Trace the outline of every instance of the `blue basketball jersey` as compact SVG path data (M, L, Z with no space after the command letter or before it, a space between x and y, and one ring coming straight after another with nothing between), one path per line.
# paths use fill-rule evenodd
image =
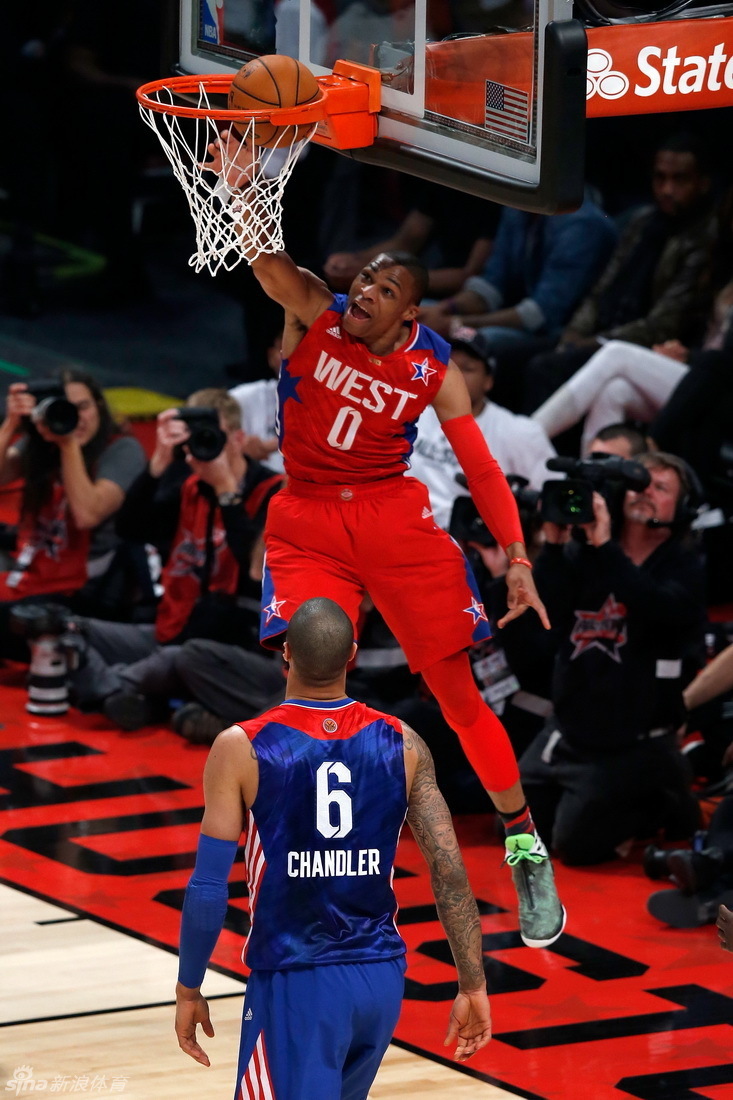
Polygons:
M248 814L245 862L250 902L251 926L242 959L254 971L329 964L377 961L404 955L405 945L395 926L397 903L392 887L393 867L399 835L407 810L403 739L399 721L350 699L331 702L291 700L242 725L256 752L259 769L258 794Z

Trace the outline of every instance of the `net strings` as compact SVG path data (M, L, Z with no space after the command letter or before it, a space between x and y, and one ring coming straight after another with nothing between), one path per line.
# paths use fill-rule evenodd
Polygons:
M282 199L285 186L301 153L316 129L298 140L287 140L288 132L297 133L296 127L282 127L284 139L272 148L260 147L244 194L237 193L224 179L204 166L209 159L208 146L219 138L220 131L231 128L225 113L211 102L206 87L199 87L197 107L212 113L196 118L184 117L140 105L142 119L156 134L175 175L185 194L196 231L196 249L187 262L198 272L207 269L212 276L222 269L230 271L243 260L250 263L261 255L281 251L284 246L282 231ZM181 105L172 90L164 86L155 93L157 101L166 106ZM231 162L235 160L247 141L252 142L255 120L251 119L246 125ZM225 152L225 175L230 159Z

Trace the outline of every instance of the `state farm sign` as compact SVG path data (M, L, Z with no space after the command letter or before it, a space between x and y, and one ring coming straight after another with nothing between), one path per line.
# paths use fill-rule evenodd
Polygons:
M596 28L588 29L587 112L589 117L699 109L733 104L733 19L691 20Z

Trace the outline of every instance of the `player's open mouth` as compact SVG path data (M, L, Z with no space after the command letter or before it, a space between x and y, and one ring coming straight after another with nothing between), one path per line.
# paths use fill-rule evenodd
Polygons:
M349 306L349 314L356 320L365 320L370 319L370 314L354 301Z

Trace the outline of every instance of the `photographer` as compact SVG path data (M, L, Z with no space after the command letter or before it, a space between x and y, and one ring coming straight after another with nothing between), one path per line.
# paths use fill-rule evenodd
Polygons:
M12 384L7 394L5 418L0 426L0 484L24 480L15 562L10 571L0 574L0 632L3 656L27 660L26 642L8 632L8 612L17 601L30 602L53 595L56 602L68 604L85 589L86 601L92 604L119 543L112 518L124 502L128 489L145 464L144 452L136 439L119 433L100 387L85 371L65 368L57 379Z
M545 545L536 562L536 582L548 608L559 643L553 679L553 715L519 762L538 820L562 860L569 864L592 864L612 858L630 839L647 837L664 827L670 837L688 835L696 827L698 810L676 746L675 732L684 717L682 692L699 660L705 611L702 566L696 552L684 543L693 515L694 476L677 456L652 452L638 456L651 477L646 488L626 491L620 501L618 521L615 525L603 494L593 491L591 519L581 522L579 537L572 537L572 525L544 522Z
M283 478L259 463L244 458L239 405L224 390L206 389L191 395L185 409L169 409L159 414L155 449L147 469L138 477L119 516L118 530L124 538L155 543L165 561L162 576L163 592L153 624L109 623L87 618L72 623L64 644L76 651L78 667L71 672L70 680L75 701L83 710L100 710L125 730L142 727L163 713L171 697L186 693L186 686L175 671L175 656L182 641L195 638L256 648L261 564L254 559L269 500ZM257 677L265 679L272 665L274 683L282 681L279 663L258 653L250 655L263 663Z

